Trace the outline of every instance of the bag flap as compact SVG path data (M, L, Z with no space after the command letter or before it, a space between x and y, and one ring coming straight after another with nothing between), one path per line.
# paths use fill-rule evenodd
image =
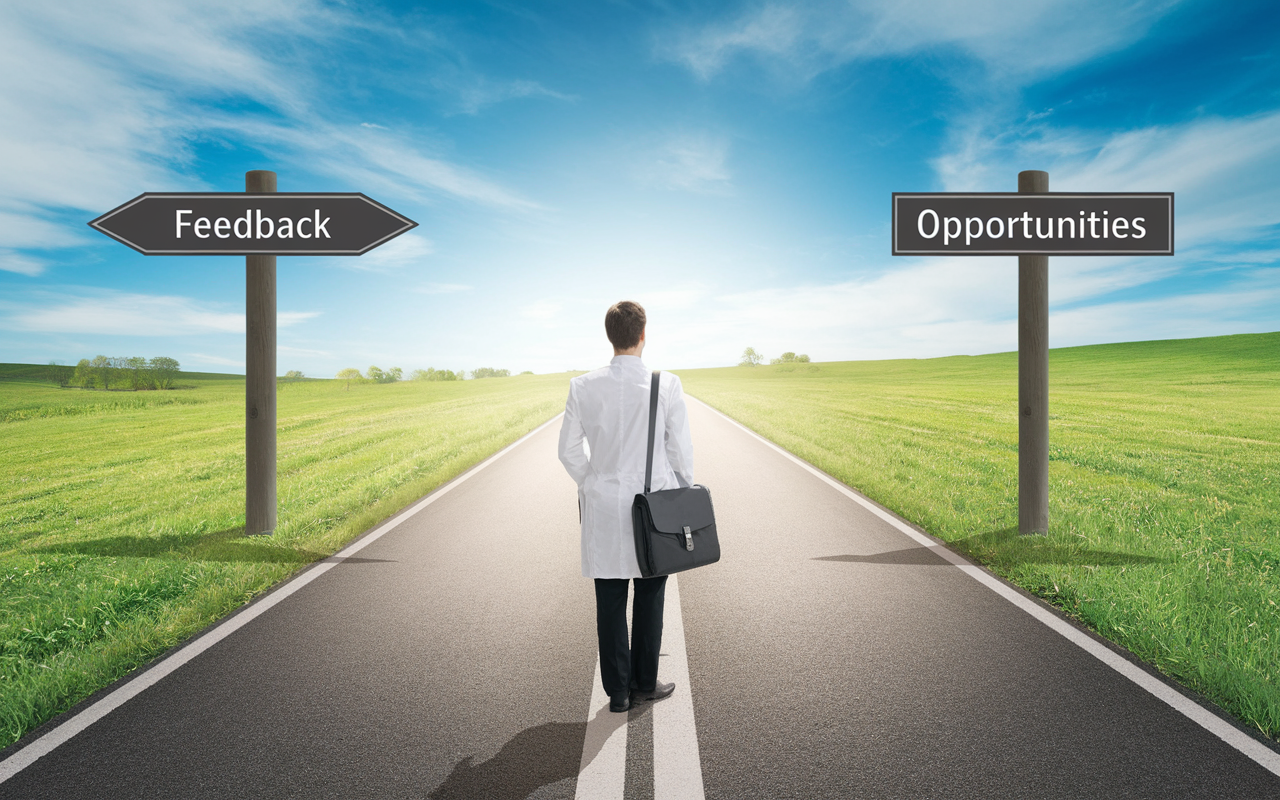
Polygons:
M694 486L654 492L636 496L637 502L646 502L655 529L664 533L679 534L685 526L695 531L714 524L714 515L709 493L704 486Z

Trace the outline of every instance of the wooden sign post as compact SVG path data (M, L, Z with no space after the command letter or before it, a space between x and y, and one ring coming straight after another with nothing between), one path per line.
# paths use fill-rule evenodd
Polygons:
M246 533L252 535L274 532L277 520L277 454L276 445L277 419L276 374L277 350L276 255L246 255ZM246 172L246 193L275 194L277 187L276 172L257 170Z
M1018 258L1019 276L1018 306L1019 488L1019 533L1045 533L1048 529L1048 255L1020 254ZM1018 177L1019 194L1044 194L1048 192L1048 173L1041 171L1022 171Z
M359 193L278 193L276 172L256 169L245 174L245 193L145 193L90 222L90 226L146 255L246 255L246 534L273 534L277 524L276 255L360 255L415 227L417 223Z
M1019 533L1026 534L1048 532L1048 255L1174 255L1173 193L1050 193L1048 172L1023 170L1018 176L1018 193L893 193L893 255L1018 255Z

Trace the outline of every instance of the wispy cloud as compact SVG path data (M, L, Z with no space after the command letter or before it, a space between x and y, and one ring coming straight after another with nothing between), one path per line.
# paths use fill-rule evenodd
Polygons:
M209 102L230 96L248 98L295 115L305 112L304 88L256 52L247 40L255 30L273 29L290 36L317 35L312 21L325 16L313 3L199 2L177 4L73 2L61 3L9 3L0 5L0 73L25 77L0 84L0 198L24 200L32 208L16 210L35 240L21 246L59 246L69 243L36 214L38 208L108 209L129 196L121 187L202 188L180 177L189 156L191 136L199 129L199 109L187 106L189 100Z
M277 354L284 355L302 356L315 357L327 357L331 355L331 351L293 347L285 345L277 345Z
M641 182L669 189L715 194L728 193L732 188L732 177L728 167L730 144L727 137L706 133L677 134L647 153L643 161L637 165L636 172Z
M519 210L535 210L541 206L468 169L422 153L418 147L402 138L370 130L350 133L340 129L331 129L325 133L334 146L325 148L324 165L326 171L362 183L371 179L392 189L402 196L419 197L442 192L461 199L497 207ZM289 135L295 145L314 149L314 130L293 129ZM359 158L348 160L352 154Z
M89 237L77 230L73 231L48 218L47 213L35 205L12 198L0 198L0 241L8 248L49 248L75 245L85 242ZM3 190L4 176L0 173L0 190Z
M339 125L318 117L283 122L262 116L236 115L210 110L200 118L201 129L205 134L223 136L233 140L252 142L278 160L306 165L307 171L337 177L369 194L386 194L423 201L447 197L502 209L521 211L538 210L542 206L469 169L425 153L423 145L392 130L376 125Z
M444 294L450 294L472 290L474 287L468 285L452 283L427 283L412 289L417 293L429 295Z
M512 101L544 98L567 103L577 102L579 97L549 87L540 81L522 77L500 77L477 68L468 51L473 44L488 47L488 40L482 44L440 17L441 27L405 26L402 18L393 22L376 25L380 33L390 39L397 38L412 49L416 66L418 91L423 91L437 101L445 115L477 115L493 106ZM520 16L527 14L519 5L505 7L504 12Z
M974 117L953 134L947 151L933 163L947 191L1014 191L1018 169L1034 168L1049 171L1052 191L1174 191L1176 196L1177 240L1179 250L1215 242L1232 244L1252 241L1260 229L1276 224L1276 209L1280 207L1280 187L1273 179L1280 171L1280 111L1236 119L1209 117L1179 123L1118 131L1096 131L1035 125L1018 127L995 115Z
M210 364L231 367L241 370L245 370L245 361L242 359L236 359L216 355L200 353L191 353L186 356L199 364Z
M947 48L981 63L990 77L1006 82L1023 82L1118 49L1139 38L1177 2L1109 2L1105 0L1026 0L1016 3L982 0L963 3L941 0L904 3L893 0L862 0L855 2L824 1L801 4L769 3L749 6L716 22L669 33L658 48L662 55L682 63L704 80L713 77L739 56L748 56L805 80L853 61Z
M797 7L769 4L761 8L749 10L732 20L721 22L700 29L681 31L660 48L666 55L684 63L701 78L709 79L722 69L727 61L741 52L793 61L800 57L799 49L818 32L811 28L811 14Z
M0 73L24 78L0 83L0 238L9 248L54 248L93 240L49 218L59 209L104 212L143 188L153 191L227 188L206 186L193 168L197 144L222 138L269 153L277 163L298 165L355 183L385 187L401 197L447 196L509 209L530 209L538 206L472 170L425 152L423 143L371 123L346 125L329 120L321 78L305 52L321 53L367 26L362 17L341 6L305 0L207 0L159 4L137 0L110 3L70 0L61 3L0 3ZM233 117L221 109L227 101L250 106ZM531 85L493 92L537 93ZM270 31L274 47L261 47L264 31Z
M656 365L665 362L673 367L735 364L744 347L751 346L771 357L785 351L804 352L816 360L915 358L1017 350L1017 283L1014 259L917 259L870 279L719 294L708 292L697 298L698 315L685 314L654 297L645 304L655 322L652 350ZM1105 342L1205 336L1276 329L1280 324L1280 269L1256 269L1239 274L1208 291L1135 300L1115 300L1071 305L1071 299L1107 290L1099 275L1051 276L1050 344L1055 347Z
M541 299L525 305L520 312L522 317L542 323L553 323L563 316L564 301L557 299Z
M283 328L293 326L320 316L322 312L290 312L286 311L277 313L277 328Z
M401 235L363 255L356 257L326 258L324 264L350 270L391 274L402 270L422 267L434 251L434 247L428 239L414 232L409 232Z
M1261 269L1245 273L1236 280L1209 291L1150 299L1101 303L1051 314L1050 340L1054 345L1120 341L1128 341L1220 335L1234 333L1275 331L1280 325L1280 269Z
M245 334L245 314L211 308L189 298L181 297L138 294L99 290L76 298L48 298L34 307L6 302L7 309L1 307L0 325L11 330L52 333L142 336L156 337L216 333ZM279 312L276 326L283 328L317 317L319 312Z
M451 82L452 89L458 94L460 112L468 114L477 114L486 107L509 100L536 97L546 97L567 102L577 101L576 97L552 90L535 81L525 80L515 80L503 81L491 79L480 75L473 75L460 81Z
M43 261L6 249L0 249L0 270L21 274L34 277L39 275L44 271L45 265Z

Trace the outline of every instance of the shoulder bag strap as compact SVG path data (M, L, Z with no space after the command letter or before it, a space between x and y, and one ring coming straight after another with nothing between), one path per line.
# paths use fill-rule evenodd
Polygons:
M660 371L656 370L652 373L649 410L647 455L644 489L647 495L650 491L656 421L656 416L660 383L659 378Z

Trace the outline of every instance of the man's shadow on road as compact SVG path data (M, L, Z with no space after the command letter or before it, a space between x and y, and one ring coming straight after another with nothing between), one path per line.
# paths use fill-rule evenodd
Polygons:
M522 800L541 787L578 776L582 755L587 723L564 723L552 722L522 730L506 743L495 756L478 764L473 764L473 756L467 756L457 763L448 777L427 796L431 800L472 800L479 797L488 800Z
M1145 555L1085 548L1043 536L1021 536L1015 528L1005 528L986 532L952 542L950 548L988 565L1014 566L1024 564L1050 564L1064 566L1126 566L1165 563L1169 560ZM951 563L942 554L948 549L938 545L920 546L867 555L837 555L815 558L811 560L911 566L947 566Z

